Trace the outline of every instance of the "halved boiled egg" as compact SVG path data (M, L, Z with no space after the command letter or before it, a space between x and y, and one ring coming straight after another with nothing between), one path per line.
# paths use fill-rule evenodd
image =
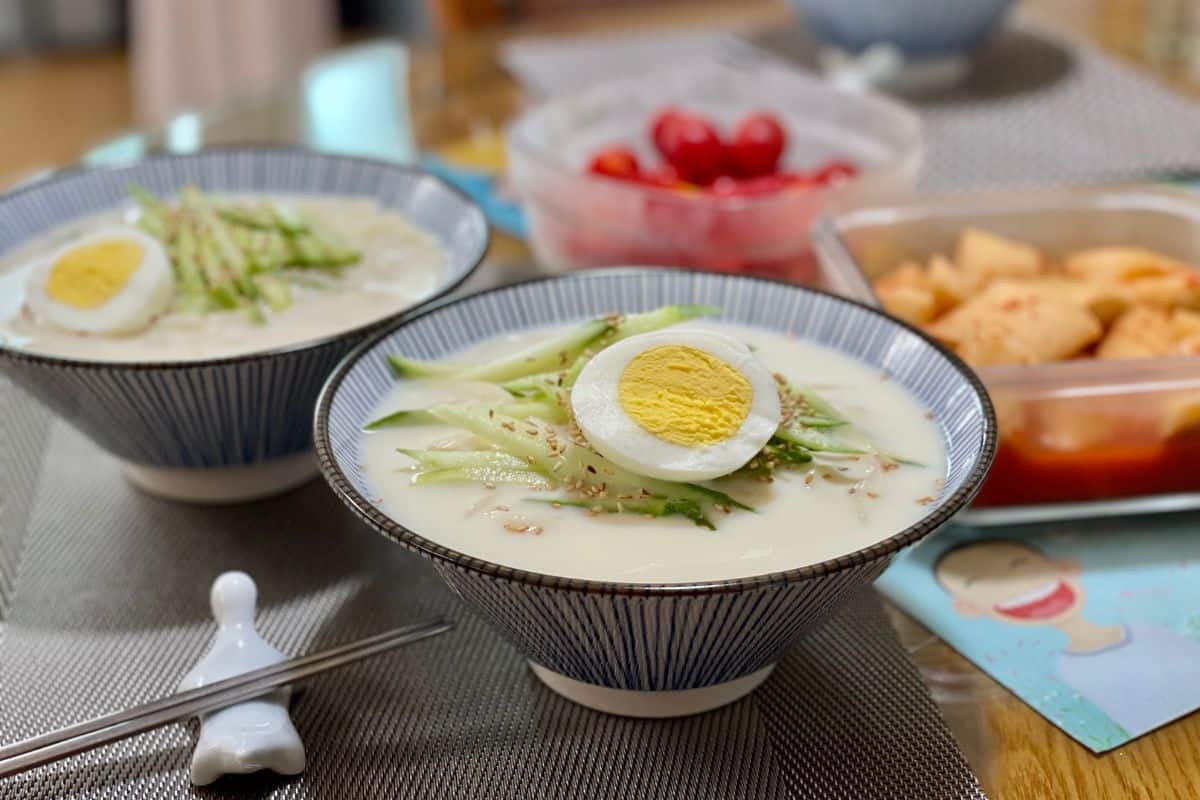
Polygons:
M580 373L570 395L575 421L596 451L620 466L646 476L677 481L707 480L731 473L749 462L775 433L781 418L778 388L772 375L744 344L728 336L704 330L667 330L629 337L599 352Z
M27 304L39 322L75 332L106 334L130 333L143 328L170 306L174 292L174 279L166 251L159 242L138 229L114 225L91 233L60 248L32 270L27 285Z

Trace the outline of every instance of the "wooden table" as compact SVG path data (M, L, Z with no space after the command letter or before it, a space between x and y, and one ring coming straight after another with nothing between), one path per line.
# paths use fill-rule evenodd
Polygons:
M989 796L997 800L1145 798L1200 798L1200 714L1184 719L1103 756L1094 756L976 668L914 620L892 608L895 626ZM678 6L633 22L611 16L584 16L502 33L464 36L414 49L410 83L416 138L423 149L454 140L482 127L498 126L520 109L523 99L518 87L496 64L497 45L511 36L558 32L611 31L677 21L753 27L776 24L789 16L783 6L757 6L748 12L737 7L705 5L682 11ZM39 159L61 161L67 144L112 133L115 118L128 113L128 94L114 89L113 75L123 69L119 60L85 61L50 68L45 79L59 88L54 103L69 103L76 92L105 92L112 100L105 115L74 115L63 119L69 130L40 139L33 128L20 128L16 162L1 139L0 175L35 166ZM1159 61L1143 45L1154 0L1037 0L1032 4L1041 18L1067 26L1183 88L1193 90L1196 82L1174 62ZM277 94L205 113L204 141L214 143L286 138L298 123L299 88L285 86ZM530 271L531 256L524 242L498 232L489 256L488 283L515 278ZM11 100L33 66L27 63L0 67L0 97ZM40 107L38 93L25 86L26 105ZM88 75L87 81L72 82L74 71ZM161 142L161 133L148 135L151 145Z

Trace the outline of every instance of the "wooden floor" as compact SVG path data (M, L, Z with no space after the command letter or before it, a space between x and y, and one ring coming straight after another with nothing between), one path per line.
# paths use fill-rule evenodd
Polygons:
M29 174L44 168L70 162L91 145L131 127L133 118L128 60L122 51L112 50L85 54L13 57L0 60L0 186L5 186Z

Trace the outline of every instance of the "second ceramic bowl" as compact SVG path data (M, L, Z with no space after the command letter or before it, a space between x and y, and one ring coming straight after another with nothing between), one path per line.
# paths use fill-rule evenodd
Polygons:
M144 363L74 359L43 355L0 340L0 370L124 463L132 481L151 492L176 499L213 502L244 500L276 493L310 479L317 473L311 454L311 414L320 387L336 363L359 342L398 317L399 313L336 334L281 348L207 360ZM213 192L342 195L370 198L435 235L448 255L431 297L441 296L463 282L479 264L488 246L488 228L482 212L468 198L428 173L391 164L293 149L243 148L153 158L121 168L69 171L0 197L0 252L10 250L54 227L128 204L128 185L137 183L162 196L172 196L188 183Z

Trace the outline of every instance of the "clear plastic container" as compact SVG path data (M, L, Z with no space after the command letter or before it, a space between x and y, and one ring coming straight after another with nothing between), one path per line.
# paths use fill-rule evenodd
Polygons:
M1001 446L989 479L964 521L985 524L1200 507L1200 356L1115 361L1081 360L1043 365L985 367L978 370L995 402L1001 430ZM1054 256L1086 247L1121 244L1146 246L1192 264L1200 264L1200 198L1180 190L1148 186L1051 190L1024 190L930 198L894 206L865 208L821 221L813 236L833 289L866 302L877 303L868 281L907 258L924 259L936 253L950 253L961 229L973 226L1035 245Z
M685 68L602 84L580 93L550 101L522 115L508 130L509 176L527 211L535 256L550 270L628 264L681 266L761 274L810 284L817 270L809 239L810 225L820 213L906 196L916 178L922 155L921 125L915 115L890 100L841 92L821 82L778 68L743 69L715 65ZM609 145L627 145L646 163L658 163L647 133L653 115L668 105L706 114L725 132L750 111L770 110L784 122L789 143L783 162L786 169L811 170L831 158L848 159L861 169L857 178L835 187L790 189L758 197L724 197L652 187L588 174L585 168L594 152Z

